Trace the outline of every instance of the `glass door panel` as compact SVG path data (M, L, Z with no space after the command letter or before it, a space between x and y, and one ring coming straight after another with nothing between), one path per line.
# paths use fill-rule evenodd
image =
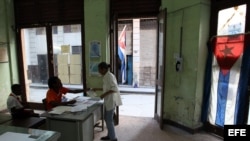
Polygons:
M48 72L47 51L46 27L40 27L38 28L27 28L21 29L21 33L23 56L23 63L24 75L26 91L26 98L27 102L34 102L41 103L41 99L45 97L46 91L48 87L47 86Z
M53 26L52 28L52 32L53 50L54 75L59 77L62 81L63 85L69 88L83 88L82 75L82 54L81 25L79 24L75 24L73 25L69 25Z

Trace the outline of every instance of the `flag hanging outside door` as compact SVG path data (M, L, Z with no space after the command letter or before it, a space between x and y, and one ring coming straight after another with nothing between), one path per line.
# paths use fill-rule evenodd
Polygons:
M127 60L126 55L126 25L125 25L118 39L118 55L120 59L121 63L121 71L122 79L122 83L123 85L126 81L126 76L127 78L126 73Z
M209 55L207 63L206 73L203 102L203 107L202 120L207 121L211 124L217 126L224 127L224 125L230 125L241 124L244 122L243 120L245 104L247 103L243 100L247 98L247 89L250 65L250 54L249 48L245 43L246 38L250 38L244 34L239 35L219 36L213 39L212 46L209 47Z

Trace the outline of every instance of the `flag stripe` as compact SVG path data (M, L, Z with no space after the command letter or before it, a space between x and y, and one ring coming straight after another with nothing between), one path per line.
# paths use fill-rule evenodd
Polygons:
M217 104L217 90L219 75L220 68L219 67L216 59L214 55L213 57L212 68L211 86L211 90L209 106L208 116L208 120L211 124L215 125L216 114Z
M229 78L230 72L225 75L220 71L219 74L217 93L217 105L216 118L215 123L220 126L223 126L224 125L226 106L227 101L225 100L227 100L228 88Z
M240 66L241 64L242 57L239 57L235 64L232 67L230 71L227 75L223 75L218 65L217 61L215 57L213 57L213 64L212 77L212 81L210 99L208 120L211 124L221 126L223 127L226 124L234 124L236 119L235 118L235 113L237 101L237 99L238 93L237 95L239 79L241 68Z
M126 25L125 25L121 33L120 34L118 41L118 55L121 61L121 71L122 79L122 83L125 83L126 81L126 63L127 65L126 60L127 60L126 57L126 49L125 51L126 47L125 43L126 35Z
M242 57L241 55L232 67L230 71L229 88L228 92L227 101L226 110L225 121L224 125L229 124L235 124L235 112L237 100L238 94L239 84L240 74L242 61Z

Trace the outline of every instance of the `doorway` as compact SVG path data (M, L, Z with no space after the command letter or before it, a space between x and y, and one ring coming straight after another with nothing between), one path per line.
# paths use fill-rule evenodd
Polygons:
M117 76L123 102L123 104L120 108L120 115L134 116L141 117L154 117L155 97L155 89L156 69L157 59L156 60L157 52L157 28L158 30L157 22L157 18L132 18L130 19L118 19L117 31L118 35L117 58Z
M154 88L155 84L156 70L157 43L157 18L139 18L135 19L118 19L118 44L117 49L118 53L118 68L117 66L118 72L118 81L119 85L123 86L127 86L136 88L141 87L149 87Z

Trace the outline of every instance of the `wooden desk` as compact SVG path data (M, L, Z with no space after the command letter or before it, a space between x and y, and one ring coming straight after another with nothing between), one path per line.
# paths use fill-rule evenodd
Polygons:
M13 119L9 121L4 123L3 125L14 126L28 128L36 128L36 129L40 127L44 124L45 124L46 120L45 118L33 117L27 117L29 118L19 119Z
M46 112L40 115L46 117L47 129L50 130L57 131L61 133L61 137L58 141L93 141L94 131L94 125L95 121L93 120L99 120L96 118L99 118L96 113L99 113L99 111L103 111L103 102L99 101L85 110L80 112L66 112L59 115L51 114L47 112ZM102 118L103 120L103 115Z
M27 128L17 127L12 126L0 125L0 138L1 138L3 134L8 132L12 133L16 134L14 133L18 133L27 134L31 136L29 137L36 139L38 141L57 141L60 137L61 134L59 132L51 131L42 130L36 129Z

